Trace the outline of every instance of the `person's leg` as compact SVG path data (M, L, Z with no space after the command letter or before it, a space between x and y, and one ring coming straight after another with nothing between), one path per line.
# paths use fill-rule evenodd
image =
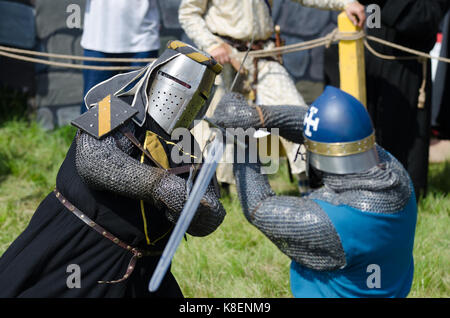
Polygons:
M225 193L229 192L229 185L235 183L233 172L233 167L232 160L234 157L234 146L228 143L225 148L223 157L217 167L216 174L217 179ZM227 93L232 81L234 80L235 72L230 64L225 64L222 72L216 79L216 89L207 112L205 116L212 117L217 105L222 97ZM203 150L210 135L210 131L209 124L202 120L193 130L193 134L200 145Z
M132 53L126 53L127 57L130 58L140 59L149 58L157 58L158 56L158 50L153 50L151 51L140 52ZM148 64L148 62L133 62L129 64L132 66L137 66L142 67Z
M158 50L146 51L147 52L125 53L106 53L98 51L84 49L84 56L90 57L109 58L156 58L158 55ZM110 71L88 70L83 70L84 88L84 97L90 89L99 83L119 73L118 71ZM107 66L122 66L126 64L120 63L99 62L95 61L85 61L84 65ZM133 66L137 66L142 67L149 63L145 62L132 62L127 65ZM88 111L83 101L81 108L81 113Z
M297 89L292 79L286 69L278 62L261 60L258 64L258 79L256 104L265 105L292 105L292 107L301 106L306 106L305 101ZM305 164L298 152L300 149L300 145L291 142L285 139L280 137L281 144L285 151L290 167L292 175L297 175L299 183L299 190L300 194L305 194L309 192L307 178L305 173Z

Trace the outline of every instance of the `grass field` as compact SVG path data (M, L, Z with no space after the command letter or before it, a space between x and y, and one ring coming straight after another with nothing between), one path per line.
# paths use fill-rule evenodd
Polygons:
M235 192L231 191L231 195L226 195L222 200L227 212L223 225L211 235L205 238L188 237L177 251L173 264L172 269L186 297L266 297L270 298L283 297L292 297L289 287L289 259L259 232L245 221ZM0 121L0 256L9 245L23 230L40 202L54 187L56 175L75 132L73 127L64 127L52 132L44 132L37 124L15 119ZM450 204L450 163L441 164L430 165L430 194L420 202L414 252L415 258L415 276L410 297L450 297L450 256L449 252ZM280 173L270 178L276 193L290 195L296 193L296 186L290 183L285 165L281 165Z

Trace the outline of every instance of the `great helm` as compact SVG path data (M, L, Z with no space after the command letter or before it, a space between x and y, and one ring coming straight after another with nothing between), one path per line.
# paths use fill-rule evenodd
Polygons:
M346 174L362 172L378 164L378 158L375 146L375 138L373 126L369 115L364 106L354 97L334 87L327 86L319 98L312 103L304 119L303 130L308 164L320 171L336 174Z
M154 78L148 88L148 105L147 112L164 131L170 135L175 128L182 127L188 128L195 118L206 111L206 102L210 96L216 75L221 72L222 66L206 53L199 51L183 42L177 41L173 41L168 43L168 50L173 50L179 53L176 57L159 67L154 74Z

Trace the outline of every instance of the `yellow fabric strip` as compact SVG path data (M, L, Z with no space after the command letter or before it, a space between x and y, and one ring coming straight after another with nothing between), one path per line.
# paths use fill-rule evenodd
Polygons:
M147 244L148 245L152 244L151 243L148 233L148 229L146 219L145 209L144 205L144 201L142 200L140 200L140 204L141 212L143 220L144 227L144 231Z
M169 169L170 167L168 158L164 148L160 141L158 137L160 137L158 135L150 131L147 131L145 140L144 144L144 148L149 151L153 158L165 169Z
M166 144L174 146L178 148L180 152L182 152L184 155L189 156L194 159L197 159L197 157L189 153L185 152L183 148L177 144L173 142L169 141L168 141L164 139L160 136L158 136L159 138L163 140Z
M149 151L152 156L163 168L168 169L170 168L169 162L165 151L157 135L150 131L146 131L146 137L144 143L144 148ZM140 204L141 212L143 220L144 230L147 245L153 245L169 233L170 229L164 235L157 239L153 242L150 240L146 218L145 208L144 201L140 199ZM142 163L144 163L145 155L142 153L140 161Z
M192 53L186 54L187 56L196 61L200 63L210 60L210 58L198 52L194 52Z
M111 128L111 112L110 107L111 99L111 95L108 95L102 100L98 103L98 133L99 137L100 137L109 132L110 132Z
M151 244L150 239L148 235L148 231L146 219L145 209L143 200L140 200L140 204L141 214L143 219L144 231L147 244L148 245L150 245ZM144 163L144 159L145 157L144 153L142 153L140 161L142 165Z
M180 41L174 40L175 41L171 41L168 45L168 48L175 50L179 47L185 47L188 45L185 43Z
M180 151L189 156L193 158L198 158L183 151L182 147L181 147L175 143L166 140L160 136L150 131L146 131L146 137L144 143L144 147L161 166L166 169L170 169L169 161L167 155L163 146L161 140L170 145L176 146ZM173 224L168 231L158 238L152 241L150 240L146 218L145 208L144 201L140 199L140 207L143 220L144 229L147 245L155 245L158 241L162 239L170 233L173 227ZM140 159L140 163L144 163L145 156L143 152Z

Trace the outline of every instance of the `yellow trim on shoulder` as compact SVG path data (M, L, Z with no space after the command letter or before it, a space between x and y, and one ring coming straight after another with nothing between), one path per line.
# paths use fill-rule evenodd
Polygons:
M210 60L210 58L201 53L197 52L192 52L194 53L189 53L185 55L192 59L200 63L202 63L206 61Z
M168 48L175 50L180 47L184 47L188 46L187 44L181 41L175 40L168 43Z

